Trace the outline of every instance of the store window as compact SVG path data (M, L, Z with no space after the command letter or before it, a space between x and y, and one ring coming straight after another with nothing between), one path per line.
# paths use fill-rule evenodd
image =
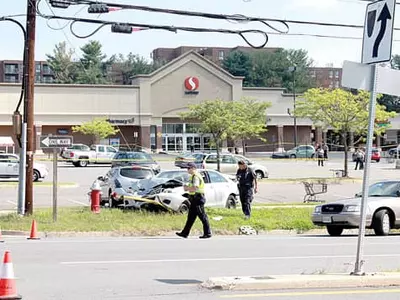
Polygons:
M183 132L183 124L163 124L162 129L162 133L167 134L182 134Z

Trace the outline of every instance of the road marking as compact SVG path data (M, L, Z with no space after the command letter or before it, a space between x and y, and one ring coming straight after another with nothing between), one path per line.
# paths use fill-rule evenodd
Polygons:
M95 261L82 261L60 262L60 264L65 265L79 265L102 264L143 264L166 263L195 262L230 261L249 261L272 260L298 260L317 259L350 258L354 258L354 255L336 255L332 256L283 256L275 257L277 256L265 257L236 257L228 258L224 257L218 258L197 258L193 259L189 258L185 259L173 259L151 260L135 260ZM380 254L364 255L364 257L368 257L372 258L377 257L400 257L399 252L394 254Z
M79 201L72 200L68 200L69 202L77 204L87 206L91 206L87 203L86 203Z
M381 289L379 290L355 290L333 291L323 291L301 292L291 292L275 293L253 294L247 294L225 295L221 295L220 298L250 298L273 297L280 297L309 296L338 295L362 294L389 294L400 293L400 289Z
M14 205L18 205L17 204L16 202L11 200L7 200L7 203Z

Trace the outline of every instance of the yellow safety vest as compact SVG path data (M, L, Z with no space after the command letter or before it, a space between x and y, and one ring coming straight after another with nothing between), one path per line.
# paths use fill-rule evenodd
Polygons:
M191 174L190 180L188 186L191 187L193 186L194 180L195 177L199 178L200 183L199 186L195 192L189 192L190 195L193 195L197 193L200 194L204 194L204 184L205 184L203 179L201 175L197 173L196 173L192 175Z

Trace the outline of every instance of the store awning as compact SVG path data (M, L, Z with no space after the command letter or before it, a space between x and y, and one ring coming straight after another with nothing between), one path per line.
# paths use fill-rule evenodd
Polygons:
M0 147L14 147L15 145L13 139L10 137L3 137L5 136L1 137L0 135Z

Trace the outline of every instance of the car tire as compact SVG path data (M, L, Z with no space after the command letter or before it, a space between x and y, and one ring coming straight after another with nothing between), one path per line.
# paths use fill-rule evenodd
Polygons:
M344 228L343 227L335 226L327 226L327 230L329 235L332 236L340 236L343 232Z
M310 158L313 159L315 156L315 154L313 153Z
M35 182L39 181L40 177L40 175L39 171L35 170L33 170L33 181Z
M226 204L226 208L229 209L236 209L236 197L234 195L230 195L227 200Z
M390 232L391 227L390 222L390 216L388 210L384 209L380 210L381 211L376 212L373 218L373 226L372 226L376 236L387 236Z
M178 213L184 214L188 213L190 206L190 204L186 201L184 201L180 206L178 210Z
M111 192L109 192L108 198L108 202L107 200L110 209L114 208L118 205L116 205L116 201L113 198L111 194Z
M264 173L263 172L258 170L258 171L255 172L257 180L258 179L259 181L259 179L263 179L264 177Z
M82 160L82 159L81 157L78 163L79 167L87 167L88 163L88 161L86 160Z
M289 157L292 159L295 159L296 157L296 155L295 154L291 154Z
M378 159L377 158L376 163L379 163L380 161L380 159Z

